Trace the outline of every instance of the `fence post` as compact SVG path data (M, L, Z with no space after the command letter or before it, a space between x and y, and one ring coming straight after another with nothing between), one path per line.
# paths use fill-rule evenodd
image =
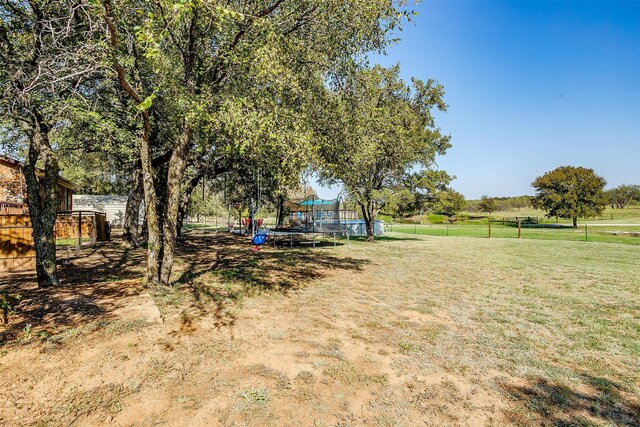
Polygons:
M449 224L447 221L446 228L446 234L448 238L449 235Z
M417 224L414 224L414 234L417 234Z
M522 238L521 237L521 220L518 220L518 239Z
M81 211L79 211L79 215L78 234L78 247L80 248L82 244L82 216Z
M492 220L488 219L488 238L491 238L491 221Z
M588 240L588 229L586 221L585 223L585 242L589 241Z

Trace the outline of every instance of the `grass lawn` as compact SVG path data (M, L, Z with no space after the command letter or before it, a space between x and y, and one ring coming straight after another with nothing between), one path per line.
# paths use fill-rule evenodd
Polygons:
M591 218L587 219L579 219L580 224L585 221L591 223L609 223L613 224L617 223L634 224L640 224L640 205L630 205L623 209L613 209L607 206L601 216L595 219ZM515 209L506 211L500 211L494 212L490 215L495 218L510 217L527 217L525 216L537 217L541 219L545 218L545 212L531 207L524 207L519 210ZM570 224L570 220L565 219L560 219L560 223ZM462 212L471 215L486 215L481 213Z
M487 224L454 224L450 225L442 224L427 225L423 224L412 225L408 224L387 225L386 229L396 233L438 236L479 237L484 238L488 237L488 229ZM619 243L640 245L640 236L634 236L624 233L640 233L640 225L601 225L587 225L587 241L594 242ZM548 228L522 228L522 239L530 239L561 240L576 241L585 241L585 228L582 226L577 229L567 228L558 229ZM497 224L492 224L492 238L517 238L517 227Z
M152 295L165 321L143 321L131 310L150 298L136 280L144 253L105 246L101 248L104 266L83 267L79 260L67 266L62 279L69 284L56 295L57 306L48 311L29 311L29 300L40 294L27 278L0 278L0 289L23 290L27 312L9 319L19 327L7 329L0 359L0 425L51 424L176 425L443 426L640 426L640 293L638 287L638 247L633 245L530 239L487 239L390 233L375 244L353 241L350 246L307 248L264 248L254 255L246 238L191 232L180 245L174 289Z

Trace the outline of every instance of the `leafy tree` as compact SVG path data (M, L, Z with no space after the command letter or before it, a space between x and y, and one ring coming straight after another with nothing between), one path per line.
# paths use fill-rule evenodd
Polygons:
M452 189L448 188L448 189L438 192L436 196L436 200L432 209L437 213L449 215L455 215L464 209L466 204L464 196L460 193Z
M536 191L536 195L532 199L533 206L546 211L548 217L556 217L571 218L573 227L577 228L577 217L590 217L602 214L607 202L603 189L606 184L606 180L598 175L591 169L582 167L562 166L546 173L535 180L532 184Z
M413 78L411 87L399 78L399 66L388 68L376 66L370 69L359 70L336 89L327 99L318 131L320 143L321 174L326 182L342 182L349 195L360 207L366 226L368 241L374 241L374 219L387 200L385 189L400 188L413 179L422 188L435 188L438 184L433 178L443 178L430 168L434 165L435 156L444 154L450 146L450 136L441 135L431 111L435 108L445 112L446 106L443 100L444 88L433 80L423 81ZM422 168L422 172L414 173L415 168Z
M630 203L635 200L636 201L640 200L640 185L629 185L623 184L615 188L606 191L606 197L609 205L613 208L623 209Z
M416 199L414 194L408 188L402 187L396 188L385 188L377 193L376 196L382 206L381 211L382 212L393 217L404 217L414 214L416 210L415 205Z
M513 202L513 206L517 208L518 212L519 212L521 208L527 207L531 205L531 197L526 195L522 196L519 196L512 198Z
M495 198L487 196L488 195L483 195L478 206L479 210L490 215L491 213L496 211L497 209L497 204Z
M91 78L99 68L94 41L98 31L93 20L86 18L94 8L94 4L67 0L44 0L38 1L0 0L0 118L9 123L26 137L24 174L27 188L27 196L36 256L36 269L39 287L55 286L59 283L56 272L56 252L54 234L54 226L58 204L57 181L60 167L58 158L56 133L68 123L69 104L91 91ZM38 178L38 169L43 170L43 176Z
M185 180L198 174L195 158L226 153L229 159L240 159L241 165L275 173L273 183L285 182L306 163L308 154L312 152L310 134L305 128L305 106L310 92L323 89L325 82L335 79L340 69L352 63L365 52L383 49L389 42L388 35L404 17L394 1L345 2L341 0L313 0L300 3L281 0L245 0L236 2L185 0L102 0L102 17L107 24L109 52L106 61L112 68L118 85L129 100L129 111L135 111L140 130L139 149L148 226L148 245L146 283L150 285L169 284ZM152 159L162 154L163 147L170 147L170 159L160 168L154 168Z

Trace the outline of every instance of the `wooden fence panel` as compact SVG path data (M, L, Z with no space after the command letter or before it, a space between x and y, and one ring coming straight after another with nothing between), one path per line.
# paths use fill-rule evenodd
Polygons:
M28 215L0 215L0 271L7 271L31 269L35 268L35 251L33 245L32 231L30 219Z
M0 271L13 271L35 269L35 252L32 235L31 221L29 215L0 215ZM98 213L83 212L81 216L76 212L59 214L56 220L55 237L59 245L73 246L78 243L87 244L92 244L99 240L106 240L106 223L104 214ZM81 239L77 239L80 230Z

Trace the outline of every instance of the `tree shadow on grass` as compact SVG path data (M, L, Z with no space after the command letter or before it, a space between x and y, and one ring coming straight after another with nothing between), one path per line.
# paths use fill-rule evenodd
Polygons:
M98 320L107 321L117 318L116 312L130 304L145 291L140 282L144 252L123 250L112 241L94 247L81 249L73 258L63 258L58 273L61 285L54 288L38 289L34 271L4 273L0 278L0 291L5 291L13 295L20 295L21 299L17 306L18 312L9 314L9 324L0 325L0 342L8 342L34 335L48 336L69 328L81 327Z
M580 377L585 388L581 391L574 390L565 385L556 383L544 378L538 378L525 385L502 385L505 390L527 413L534 413L537 419L536 425L559 427L607 425L640 427L640 405L637 400L633 401L625 391L624 387L608 379L581 373ZM513 424L523 424L518 410L508 417Z
M220 233L216 235L203 235L191 234L181 238L177 256L184 263L176 268L173 285L179 289L188 292L192 297L195 305L204 315L213 313L217 320L216 327L232 326L236 319L229 313L227 305L243 299L265 293L273 293L288 297L290 292L300 289L312 282L342 271L361 271L367 260L335 255L325 249L304 247L284 248L263 247L258 253L252 252L250 240L246 237Z

